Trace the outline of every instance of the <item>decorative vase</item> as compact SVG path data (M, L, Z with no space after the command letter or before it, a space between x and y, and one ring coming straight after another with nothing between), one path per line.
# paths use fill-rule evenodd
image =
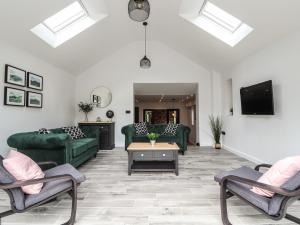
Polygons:
M88 115L89 114L85 113L85 122L88 122Z
M214 147L216 149L221 149L221 147L222 147L220 143L216 143Z
M150 140L151 146L154 147L156 142L156 140Z

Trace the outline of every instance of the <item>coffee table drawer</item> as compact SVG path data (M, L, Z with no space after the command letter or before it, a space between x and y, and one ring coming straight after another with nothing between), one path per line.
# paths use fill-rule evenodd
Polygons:
M156 151L158 152L154 152L154 158L162 160L172 160L174 159L174 155L173 151Z
M151 152L146 151L143 151L139 152L133 152L133 160L152 160L153 158L153 153Z

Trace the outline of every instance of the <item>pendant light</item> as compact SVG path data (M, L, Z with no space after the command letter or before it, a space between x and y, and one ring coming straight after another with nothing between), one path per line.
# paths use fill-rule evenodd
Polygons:
M150 14L150 5L148 1L149 0L130 0L128 4L128 11L129 17L133 20L138 22L142 22L148 19Z
M145 55L140 61L140 67L144 69L147 69L151 67L151 63L150 59L147 58L146 53L147 48L146 41L147 41L146 36L147 35L146 28L148 24L149 23L145 22L143 24L145 28Z

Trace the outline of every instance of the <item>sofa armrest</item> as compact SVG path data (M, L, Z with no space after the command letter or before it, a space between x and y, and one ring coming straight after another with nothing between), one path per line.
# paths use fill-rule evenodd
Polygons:
M35 132L30 132L32 133L23 133L15 134L9 137L7 141L8 145L11 147L18 149L49 149L54 149L61 148L65 147L67 142L71 141L71 137L67 134L63 133L59 134L49 133L51 134L39 134Z
M122 134L126 135L125 136L125 150L127 150L127 146L128 147L131 142L132 144L133 138L135 135L135 127L134 129L133 125L126 125L128 126L124 126L121 130Z

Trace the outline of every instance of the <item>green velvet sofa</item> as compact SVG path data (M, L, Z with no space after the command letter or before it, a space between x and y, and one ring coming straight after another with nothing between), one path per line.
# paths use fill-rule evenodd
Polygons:
M189 127L180 124L178 128L175 136L170 136L162 135L158 138L157 142L176 142L177 144L180 148L180 152L184 155L184 153L187 149L188 142L190 131L191 131ZM131 142L149 142L149 139L145 136L137 136L136 133L135 128L133 124L129 124L131 125L124 126L121 131L125 136L125 151ZM153 132L161 134L165 131L167 124L149 124L147 125L148 131L149 133Z
M50 134L40 134L37 132L33 132L19 133L12 135L8 138L7 142L10 147L14 148L28 156L37 162L46 161L53 161L59 164L59 165L67 163L77 167L96 155L99 148L99 129L91 129L87 128L82 130L88 138L81 138L83 139L74 140L60 128L55 128L57 129L52 129Z

